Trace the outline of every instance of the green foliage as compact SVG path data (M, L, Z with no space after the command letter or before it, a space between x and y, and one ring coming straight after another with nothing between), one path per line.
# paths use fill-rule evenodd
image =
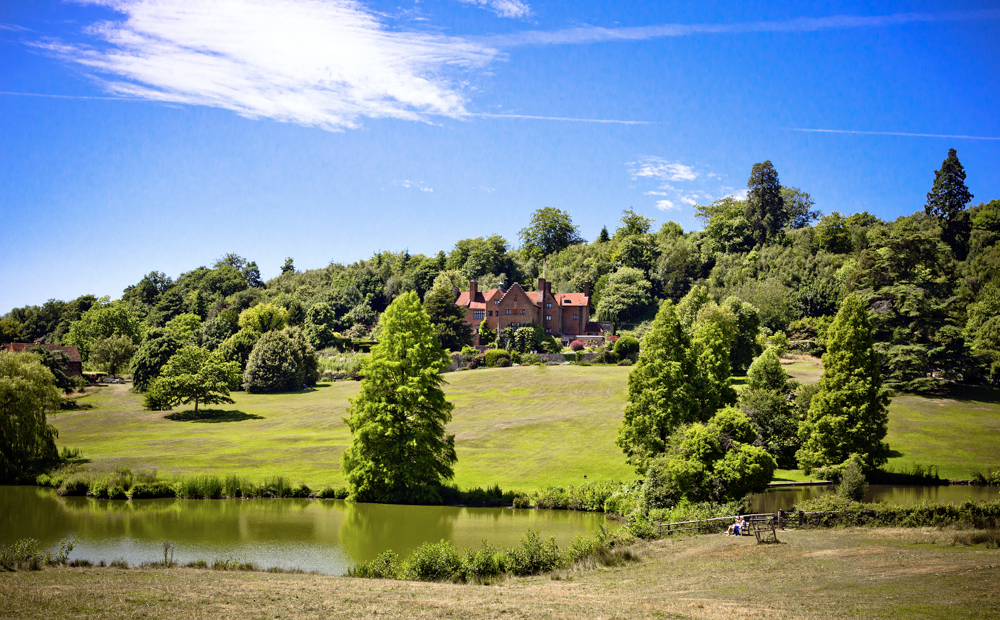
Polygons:
M239 320L239 326L242 330L249 329L261 334L271 331L281 330L288 324L289 314L288 310L273 304L258 304L240 313Z
M554 536L542 542L538 533L529 529L517 547L507 550L505 566L508 572L516 576L525 576L538 574L551 571L560 565L561 557Z
M602 291L596 310L597 318L604 321L610 321L613 325L613 333L617 332L618 326L644 313L653 302L651 295L651 285L641 270L631 267L622 267L609 276L607 284Z
M790 382L775 352L769 348L752 364L748 372L746 388L739 394L739 407L747 415L766 450L775 457L781 468L796 468L795 454L801 445L798 435L799 410L808 411L808 404L799 401L811 399L811 395L804 398L796 398L794 384ZM801 410L797 405L804 406Z
M692 378L700 408L706 418L721 407L734 404L736 400L736 395L730 381L732 374L729 356L737 333L737 320L729 310L712 302L702 307L693 326L690 353L694 359L697 372Z
M849 253L852 249L852 244L850 231L847 225L847 219L836 210L830 214L822 217L816 228L816 241L818 248L836 254Z
M100 368L104 369L112 376L116 376L119 370L128 365L136 351L136 347L131 338L123 335L114 335L91 342L90 361Z
M762 448L751 445L759 439L748 417L737 409L731 407L719 411L707 424L696 423L689 426L672 439L670 450L650 462L642 489L643 503L650 508L669 508L681 501L725 501L739 499L752 492L762 492L770 481L777 466L772 456Z
M769 160L762 163L754 164L748 182L748 193L744 213L746 219L750 226L751 235L757 244L763 244L777 235L788 222L788 214L785 207L777 172Z
M200 403L209 404L230 404L234 402L229 396L230 387L239 383L239 370L236 363L224 361L214 354L200 347L184 346L162 368L159 377L152 382L147 393L147 404L156 405L163 403L155 399L166 397L180 404L194 403L196 414Z
M151 328L146 334L142 343L133 359L133 367L132 371L133 387L136 391L145 391L153 380L159 376L161 369L180 348L181 344L170 335L164 328Z
M430 290L424 300L424 308L430 320L436 335L443 349L447 351L458 351L464 346L472 345L472 334L471 329L465 322L466 315L465 308L458 306L455 302L454 291L441 287Z
M342 465L351 488L351 498L360 501L393 502L432 502L437 494L435 489L442 481L452 479L455 460L454 435L445 435L445 425L450 421L453 405L445 400L439 371L444 364L443 354L427 315L414 292L398 296L384 313L382 338L372 351L364 366L364 379L359 393L351 402L347 424L353 436L353 443L343 454Z
M782 367L778 356L773 349L769 348L752 363L747 373L746 389L752 391L772 391L782 393L788 393L788 375Z
M294 327L287 327L283 329L264 333L253 347L243 374L243 388L249 392L256 393L282 392L300 390L305 386L314 386L319 376L318 363L313 349L300 328Z
M336 317L332 306L325 302L317 302L309 307L306 312L305 325L305 333L311 345L318 350L329 347L338 343L339 339L334 329Z
M877 358L873 345L867 309L859 296L851 295L846 299L827 333L827 351L823 356L824 372L806 418L799 429L803 447L796 454L801 467L807 471L817 467L842 463L853 454L858 454L867 469L874 469L884 464L888 456L888 445L883 441L888 429L888 395L881 385L882 381Z
M856 456L852 456L844 465L841 471L841 479L836 491L838 496L850 500L859 502L864 500L866 494L869 486L864 473L864 465Z
M239 331L225 340L217 349L216 352L223 360L237 363L241 369L241 373L245 371L250 356L256 345L261 338L261 333L251 328L246 328Z
M623 211L619 228L615 230L614 239L617 241L632 236L641 236L649 233L654 222L651 218L648 218L635 212L631 207Z
M676 428L682 424L702 419L703 413L692 379L697 376L697 367L690 353L690 338L681 325L672 302L666 301L661 306L650 331L643 339L641 355L628 376L628 400L624 412L624 419L618 432L617 443L625 453L626 459L640 473L644 472L649 460L666 449L666 441Z
M166 331L173 339L182 344L199 344L191 340L198 335L202 327L202 320L197 314L189 313L185 313L177 316L168 321L164 327Z
M125 304L120 301L109 303L105 297L80 316L79 320L72 323L65 338L65 343L77 347L84 361L88 360L93 342L112 336L124 336L130 339L133 344L139 344L145 330L145 326L139 317Z
M568 212L552 207L544 207L533 212L529 225L518 233L524 251L528 256L537 260L541 260L572 245L580 244L584 242L579 233L579 227L573 224L571 216Z
M486 367L491 368L505 366L510 366L511 362L511 353L503 349L489 349L484 352L484 360Z
M70 372L69 365L69 357L63 352L58 350L52 351L42 346L34 346L26 349L26 352L37 355L40 361L53 375L56 387L65 392L63 393L70 394L77 386L77 382L81 377L70 378L66 374Z
M462 559L458 552L450 541L441 540L437 543L425 542L416 549L412 553L400 566L399 575L406 579L425 581L440 581L451 580L459 571L462 565Z
M638 354L640 350L640 343L635 337L629 336L623 336L614 343L614 352L619 359L629 358L634 359Z
M760 316L757 308L735 296L730 296L721 304L736 318L736 332L730 352L730 363L735 374L740 374L746 371L755 357L762 351L757 341L757 337L760 332Z
M373 560L358 565L349 570L348 574L355 577L374 579L398 579L401 571L398 554L390 550L383 552Z
M43 463L57 460L58 456L54 440L58 435L54 427L46 423L46 411L58 410L62 400L51 372L42 363L39 357L30 353L12 353L0 350L0 482L13 482Z
M950 246L955 257L961 261L967 257L971 225L969 214L965 209L973 197L965 184L966 174L964 168L957 157L957 151L953 147L937 172L932 189L927 195L925 210L926 214L937 219L942 229L942 239Z

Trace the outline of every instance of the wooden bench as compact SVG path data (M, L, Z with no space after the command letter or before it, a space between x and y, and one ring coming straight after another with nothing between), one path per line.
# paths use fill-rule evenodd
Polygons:
M777 519L772 515L755 515L745 518L746 526L741 534L748 535L751 533L755 536L758 543L777 543L778 541L776 534Z

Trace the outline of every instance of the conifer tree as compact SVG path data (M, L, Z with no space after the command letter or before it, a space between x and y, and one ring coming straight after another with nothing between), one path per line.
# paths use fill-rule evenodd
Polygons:
M887 461L888 445L883 441L887 433L889 396L883 388L877 356L873 346L872 331L867 309L860 296L853 294L845 299L826 336L827 351L823 356L824 371L816 393L799 431L802 446L796 454L800 467L808 471L816 467L841 464L855 453L868 469L878 468Z
M628 376L628 402L625 408L623 421L618 431L617 444L623 449L627 460L640 473L644 473L651 459L665 451L668 439L680 424L702 420L700 405L692 379L698 371L690 353L690 338L680 323L672 301L666 300L660 308L649 331L642 340L641 355Z
M424 308L427 313L439 342L445 350L460 351L463 346L472 345L472 334L471 329L465 322L466 310L455 303L454 292L441 287L430 290L424 301Z
M755 242L762 245L781 231L787 222L788 218L784 205L778 174L770 160L761 163L757 163L753 165L748 184L748 193L745 205L745 217L751 228L751 233Z
M364 379L357 397L351 400L347 424L353 435L353 443L343 454L342 465L350 485L350 498L359 501L394 503L434 503L440 500L438 488L442 481L451 479L456 456L453 435L445 435L445 425L451 420L453 405L446 401L439 372L444 363L444 355L427 314L415 292L408 292L395 299L382 316L382 336L363 366Z
M964 260L968 254L971 229L970 217L966 208L973 197L965 184L966 174L963 166L957 157L957 151L951 148L936 175L932 190L928 193L925 208L927 215L936 217L942 229L942 238L951 248L956 259Z

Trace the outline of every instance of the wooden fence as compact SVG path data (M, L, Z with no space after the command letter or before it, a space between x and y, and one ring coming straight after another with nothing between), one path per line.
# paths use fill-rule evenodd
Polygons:
M787 529L791 527L801 528L809 525L809 515L830 514L834 513L841 514L845 511L808 511L789 512L782 510L772 513L760 513L736 515L689 521L657 524L659 534L668 534L686 531L695 531L709 533L727 528L738 516L742 516L746 521L760 520L772 518L777 529Z

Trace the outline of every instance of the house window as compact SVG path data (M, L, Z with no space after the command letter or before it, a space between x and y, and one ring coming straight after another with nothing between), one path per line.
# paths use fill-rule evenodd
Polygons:
M506 315L511 315L512 312L511 309L507 309L506 311Z
M546 315L545 318L546 321L551 321L552 319L551 315Z
M574 319L572 320L578 320L579 316L580 315L574 314L572 318Z
M475 310L473 313L474 319L483 319L485 314L485 311L481 310Z
M552 305L551 303L546 303L545 306L546 309L551 309Z
M523 309L520 310L520 315L524 315L525 314L525 310Z
M519 328L521 324L518 322L514 322L510 324L513 326L511 327L518 328Z
M494 300L494 305L499 305L499 300L495 301Z
M550 334L551 333L551 329L550 328L546 328L545 331L546 334Z
M570 299L566 299L565 301L564 299L564 304L566 305L570 305L571 301Z

